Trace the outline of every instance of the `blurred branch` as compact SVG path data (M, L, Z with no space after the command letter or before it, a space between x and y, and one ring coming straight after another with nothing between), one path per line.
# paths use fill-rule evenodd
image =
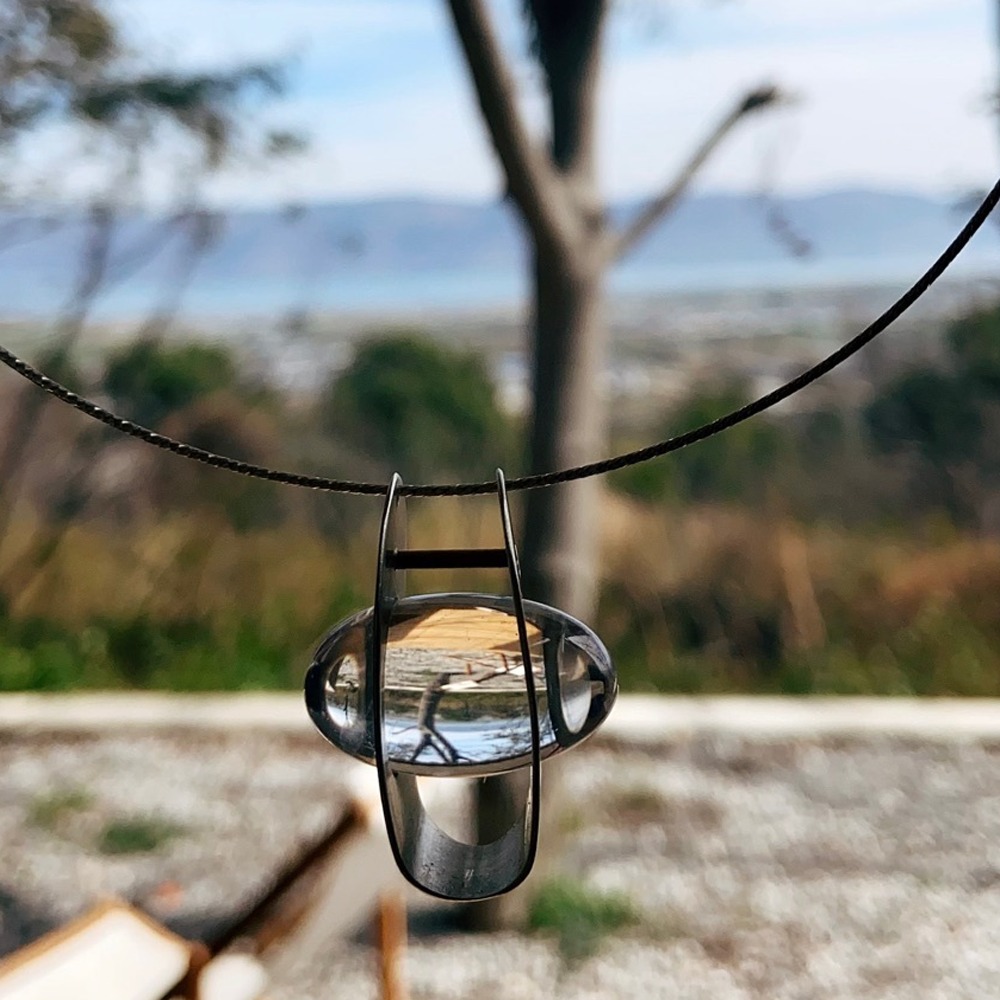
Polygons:
M72 111L84 123L106 130L122 132L137 128L148 130L158 121L170 121L204 143L206 167L217 168L232 150L236 133L240 99L256 88L264 95L276 96L284 91L282 68L275 64L258 64L238 68L225 73L185 75L174 73L159 73L102 81L80 89L73 97ZM290 135L274 150L283 154L290 149L292 141ZM265 141L273 146L274 136L269 134Z
M216 238L219 230L219 218L216 214L203 210L196 210L182 217L189 229L186 242L186 252L179 252L176 258L173 275L166 284L164 297L152 313L142 324L136 334L136 340L160 341L176 316L184 296L204 255Z
M56 344L54 357L57 369L63 365L82 332L88 314L106 277L111 258L112 235L117 221L116 212L107 201L93 204L88 214L87 234L76 285L62 319L57 325Z
M781 247L794 257L804 258L812 254L814 248L812 242L803 235L789 217L782 203L775 195L777 171L780 150L779 143L775 142L761 155L760 181L757 198L762 214L766 231ZM782 104L791 104L795 99L784 93L782 100ZM971 215L983 198L979 198L975 205L970 206L968 214Z
M201 149L204 169L216 170L237 152L262 154L266 159L301 151L303 138L289 130L258 128L253 135L253 145L243 143L249 99L265 100L285 92L285 66L282 62L253 63L215 71L192 73L143 66L125 44L108 0L8 0L0 6L0 149L10 151L39 128L56 123L77 127L149 157L159 132L173 126Z
M764 212L765 226L770 235L794 257L803 258L810 256L813 251L813 243L799 232L788 217L782 206L774 201L769 194L762 198Z
M175 225L185 221L190 227L187 243L190 252L178 254L177 265L160 304L143 323L137 333L137 340L156 343L161 340L175 317L198 264L217 233L217 216L205 211L191 211L170 221ZM44 396L34 392L26 401L13 435L8 440L9 457L5 452L0 469L9 464L10 477L0 478L0 483L12 484L5 507L0 508L0 541L6 533L13 510L23 467L40 418ZM64 518L46 533L41 542L23 556L7 574L7 579L19 582L18 590L26 589L52 563L71 525L70 518ZM87 495L87 481L97 459L106 444L106 436L91 434L78 463L63 479L61 493L65 497ZM76 338L81 333L86 312L77 306L77 327L70 327ZM109 238L94 245L97 257L103 251L106 270ZM96 280L94 291L106 289L93 265L87 269ZM62 362L67 361L67 354L62 354Z
M10 249L29 244L46 236L65 224L64 221L53 216L36 217L32 216L23 216L9 219L0 224L0 253Z
M87 317L104 279L108 265L115 215L107 203L99 203L92 207L88 216L88 232L74 293L56 329L56 342L46 359L46 366L58 379L62 377L71 352L83 331ZM0 508L0 543L6 535L14 509L25 466L31 453L31 446L38 436L42 413L47 400L44 394L33 391L20 393L20 404L12 415L11 426L6 429L6 443L0 454L0 494L6 502Z
M152 226L149 231L110 258L106 270L104 290L125 281L161 254L175 236L186 228L190 230L186 242L193 252L189 263L192 271L215 234L214 215L200 208L188 208L175 214L158 225ZM179 254L181 263L177 274L182 275L189 266Z
M697 148L675 177L658 197L654 198L624 230L610 238L606 258L613 263L630 252L658 223L676 207L698 172L717 148L739 122L748 115L774 105L782 98L779 90L773 86L763 86L747 93L722 119Z
M530 226L538 234L553 238L563 225L558 208L562 193L559 181L550 159L542 147L533 141L526 129L517 106L515 85L505 61L483 0L448 0L452 19L470 71L481 110L494 146L505 172L510 195L517 202Z

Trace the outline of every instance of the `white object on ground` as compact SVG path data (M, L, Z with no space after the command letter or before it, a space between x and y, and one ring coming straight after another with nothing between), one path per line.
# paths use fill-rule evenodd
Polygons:
M198 1000L257 1000L263 995L268 983L268 976L260 962L250 954L228 953L219 956L207 964L202 970L198 979Z
M188 943L125 904L112 903L103 905L76 921L48 935L10 956L0 964L0 1000L51 1000L70 996L76 1000L158 1000L188 973L192 952Z
M312 956L330 946L333 940L348 935L369 919L383 890L389 886L398 887L403 882L391 854L381 812L381 803L376 770L372 767L354 765L348 777L352 798L365 817L362 827L348 835L346 842L340 846L319 876L315 904L293 935L265 953L264 960L272 979L281 979L300 963L310 961Z

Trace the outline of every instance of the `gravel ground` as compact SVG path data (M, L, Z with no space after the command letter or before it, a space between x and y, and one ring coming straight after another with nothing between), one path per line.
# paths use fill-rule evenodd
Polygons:
M405 965L413 998L562 998L669 997L673 1000L866 1000L990 998L1000 996L1000 744L982 740L928 741L871 737L772 740L721 735L698 735L658 745L599 740L566 756L560 766L565 838L557 863L563 875L598 892L622 893L631 900L639 922L597 940L590 955L565 960L552 934L466 936L448 929L414 933ZM312 738L266 733L253 736L3 737L0 748L0 949L110 892L170 911L174 921L209 924L253 895L285 856L332 821L344 798L342 760ZM334 942L272 986L272 1000L377 996L373 951L361 940ZM174 834L145 854L107 855L96 849L110 822L150 816Z
M260 892L285 859L294 855L336 821L346 800L339 760L316 738L189 734L106 737L61 735L16 737L8 734L0 741L0 955L20 945L31 930L58 925L104 897L115 896L133 901L180 931L195 937L208 933ZM114 853L129 844L129 831L156 849Z

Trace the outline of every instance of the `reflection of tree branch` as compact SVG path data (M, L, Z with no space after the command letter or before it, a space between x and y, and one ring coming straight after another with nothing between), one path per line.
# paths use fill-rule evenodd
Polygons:
M436 716L439 705L446 692L452 675L446 671L441 673L425 688L419 705L417 727L422 736L410 759L410 763L414 763L427 748L431 748L438 753L446 764L456 764L460 760L469 760L459 753L451 742L440 733L436 723Z
M493 650L502 660L502 667L488 668L477 674L472 674L471 664L466 663L465 672L456 674L450 671L441 672L424 688L418 708L416 727L422 736L409 759L410 763L416 762L422 753L429 748L436 752L446 764L455 764L460 760L472 760L458 752L454 746L439 730L437 720L438 711L444 695L450 692L462 692L470 685L477 687L494 678L508 675L522 666L519 655L515 663L503 650ZM543 638L537 645L547 641Z
M501 651L498 654L502 660L503 668L495 669L489 669L485 672L474 676L471 675L471 667L467 667L467 671L470 675L470 681L477 685L501 675L509 674L511 670L510 663L506 654Z

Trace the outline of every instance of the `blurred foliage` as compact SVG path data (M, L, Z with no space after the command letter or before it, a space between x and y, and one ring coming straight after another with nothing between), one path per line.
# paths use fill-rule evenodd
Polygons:
M0 139L9 144L20 132L31 128L44 118L66 107L72 95L100 76L106 66L122 55L122 46L116 27L98 3L81 0L10 0L0 10Z
M231 353L222 347L206 343L165 344L153 339L140 339L113 353L107 363L101 387L111 398L118 411L144 426L155 427L166 416L189 405L201 397L220 389L233 389L238 383L236 365Z
M976 528L983 520L984 510L1000 482L1000 323L1000 308L977 308L953 323L945 332L946 357L939 367L912 367L891 379L873 398L863 414L876 451L898 457L907 463L910 487L906 501L919 510L940 506L958 524Z
M32 799L29 808L29 822L40 830L55 831L61 827L65 820L77 813L90 807L94 800L92 793L79 787L66 787L41 794Z
M158 465L156 500L162 510L195 509L217 513L220 521L239 532L280 524L284 515L285 493L276 485L240 476L225 475L204 466L191 464L178 469L175 463L163 464ZM277 456L279 431L270 413L248 406L232 392L222 391L195 401L163 422L163 430L170 436L211 452L225 455L256 465L271 465Z
M11 147L32 130L51 123L82 125L135 149L149 142L164 125L171 125L202 145L205 166L215 168L236 151L246 154L245 129L247 102L256 95L267 97L283 91L282 68L272 64L251 64L213 73L184 73L143 67L125 41L109 5L99 0L8 0L0 9L0 146ZM265 133L262 148L271 155L298 151L300 140L287 132Z
M400 330L369 339L359 347L350 366L329 384L320 403L320 420L329 433L349 442L351 447L381 464L387 472L397 471L414 482L468 471L480 478L488 478L510 451L510 429L496 402L495 389L481 358L474 353L447 348L412 330Z
M595 625L615 656L625 690L1000 696L1000 522L989 520L1000 499L998 404L1000 313L978 309L943 330L941 355L932 363L897 365L848 406L833 392L814 410L789 409L747 422L712 440L611 477L603 501L602 597ZM40 455L0 549L0 690L141 687L197 690L298 688L313 642L341 617L370 603L378 505L272 487L146 450L96 431L82 460L75 416L58 412L41 439ZM514 452L515 430L500 411L483 361L433 343L415 331L387 331L360 345L353 360L313 401L259 392L223 347L146 340L114 352L94 383L129 415L200 446L258 463L283 464L284 442L294 433L292 464L347 475L359 460L367 477L398 468L410 478L482 478ZM414 534L426 546L495 545L495 510L489 499L413 502ZM745 402L751 391L738 379L695 388L659 419L665 434L684 430ZM422 581L429 589L490 588L493 580L435 574ZM66 504L65 481L81 462L89 467L76 503Z
M992 399L1000 397L1000 309L995 306L976 308L956 320L946 332L946 342L958 376L971 384L975 397Z
M152 818L111 820L98 836L97 849L101 854L110 855L145 853L157 850L184 832L180 827Z
M220 166L233 147L240 120L234 109L254 88L266 95L279 95L283 88L282 74L277 66L251 65L227 72L210 74L153 73L99 80L79 89L73 96L71 108L77 118L103 130L126 132L140 129L147 134L158 121L166 119L200 140L203 146L206 165L212 168ZM287 132L267 133L263 147L269 155L284 155L300 150L301 140Z
M928 462L941 466L967 460L977 453L983 430L980 408L967 383L946 373L932 370L916 370L902 375L875 398L866 410L866 417L874 444L881 451L890 452L912 447Z
M616 487L628 495L642 499L669 499L683 502L761 500L774 480L776 471L787 460L788 438L769 420L764 418L744 422L719 435L674 453L664 460L633 466L615 474L612 480ZM668 438L700 426L749 402L751 397L746 385L739 379L728 383L695 387L670 414L667 422L654 430L657 437Z
M192 342L167 345L155 339L141 339L114 352L109 359L100 385L118 411L146 427L153 427L204 450L231 456L256 465L274 461L280 435L271 393L242 379L232 352L220 345ZM159 455L151 477L156 505L163 511L193 508L217 511L222 521L239 531L279 523L282 516L282 495L275 486L240 477L222 476L202 466L176 463Z

